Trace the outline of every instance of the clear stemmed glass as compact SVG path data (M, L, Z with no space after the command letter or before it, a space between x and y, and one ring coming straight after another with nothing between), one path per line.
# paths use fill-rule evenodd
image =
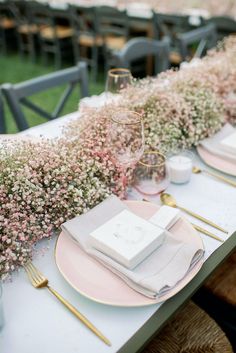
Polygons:
M121 68L117 68L113 69L110 69L108 72L106 81L105 90L107 98L113 98L123 89L130 85L132 81L132 77L131 73L129 69Z
M134 174L133 184L136 189L142 194L146 196L153 196L158 194L162 192L166 189L170 182L169 174L169 170L167 165L165 156L161 153L157 151L146 151L141 158L138 163L135 169Z
M112 116L109 122L108 129L108 133L107 137L108 147L113 157L122 171L123 175L123 184L125 188L127 186L127 182L126 173L128 168L134 166L138 162L142 155L144 151L144 128L142 119L141 115L135 112L126 110L117 110Z

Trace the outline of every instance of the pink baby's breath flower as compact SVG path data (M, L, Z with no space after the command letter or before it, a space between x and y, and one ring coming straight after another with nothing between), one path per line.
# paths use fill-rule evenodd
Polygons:
M111 192L122 197L125 191L124 180L132 181L132 168L128 169L125 176L111 154L107 145L108 124L115 109L130 109L141 113L144 120L146 149L158 149L164 152L177 147L187 148L197 144L200 140L213 134L220 129L227 118L231 123L236 123L236 37L230 37L221 43L217 49L212 51L196 66L182 69L178 71L170 70L156 77L137 81L121 93L123 98L117 102L98 109L83 107L82 116L66 126L63 138L49 140L43 139L39 142L19 141L5 143L0 147L0 275L3 279L12 271L23 264L31 257L34 244L42 238L46 238L58 233L63 222L87 211L105 199Z

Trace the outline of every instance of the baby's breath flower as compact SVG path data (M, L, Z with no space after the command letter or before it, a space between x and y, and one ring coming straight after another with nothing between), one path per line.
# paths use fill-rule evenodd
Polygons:
M113 193L121 197L124 193L124 176L120 167L112 157L107 145L108 125L114 110L123 108L137 111L143 115L146 149L158 149L164 152L177 147L189 148L219 130L226 119L232 123L236 123L236 37L230 37L219 45L217 49L210 52L197 66L184 68L179 71L170 70L154 78L137 81L121 93L121 99L114 104L109 104L99 109L83 107L82 117L66 125L63 138L49 140L43 139L39 142L9 142L1 144L0 155L0 275L4 279L7 274L25 263L32 255L33 245L42 238L46 238L58 232L63 222L87 211ZM132 168L128 168L125 178L129 182L132 177Z

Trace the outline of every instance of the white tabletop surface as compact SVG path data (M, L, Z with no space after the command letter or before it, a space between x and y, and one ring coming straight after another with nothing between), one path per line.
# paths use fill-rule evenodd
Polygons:
M107 346L92 333L67 310L46 289L36 290L31 286L23 270L13 275L12 281L3 284L3 299L5 315L5 325L0 335L0 353L88 353L92 352L96 353L117 352L158 309L160 305L156 304L148 307L132 308L124 308L108 306L96 303L77 293L64 279L59 272L55 264L53 252L55 243L55 238L49 241L43 240L37 246L38 251L33 262L50 280L50 284L97 326L112 343L111 347ZM168 187L168 192L173 194L180 204L206 216L222 226L228 229L230 234L236 230L236 189L204 175L192 175L190 183L179 186L172 184ZM73 113L62 118L25 131L24 134L29 134L35 136L43 135L49 137L54 137L60 135L65 122L77 117L79 113ZM205 259L222 243L201 234L206 250ZM214 229L214 233L226 240L228 236ZM129 198L143 198L133 191ZM197 158L197 164L201 167L201 163ZM153 202L160 203L156 197ZM194 220L195 223L200 225L199 221ZM211 229L204 225L205 228Z

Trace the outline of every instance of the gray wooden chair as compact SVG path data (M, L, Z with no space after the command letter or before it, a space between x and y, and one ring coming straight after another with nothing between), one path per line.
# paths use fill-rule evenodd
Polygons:
M32 61L35 62L37 55L36 50L39 46L44 58L46 56L45 52L42 47L43 45L40 40L40 33L41 29L50 27L52 21L50 21L49 16L49 8L48 4L32 0L25 1L23 2L18 0L13 3L15 16L16 20L16 29L18 45L19 53L23 60L25 54L29 54Z
M38 24L39 34L39 41L43 58L44 63L47 64L48 57L51 53L54 57L55 67L58 71L62 66L62 60L64 56L71 57L73 54L73 30L68 5L64 8L54 8L50 6L44 6L44 10L40 14L33 10L34 12L33 21Z
M122 67L131 69L131 65L136 61L143 58L150 56L154 56L154 73L155 75L159 73L168 69L170 64L169 61L169 42L167 38L159 41L145 38L141 36L140 38L136 38L129 40L122 50L118 52L113 56L113 60L114 66L118 67Z
M153 29L154 39L159 40L164 37L168 37L170 41L170 60L171 64L178 65L181 61L181 57L179 51L178 44L178 40L177 38L179 34L187 32L196 28L198 25L191 25L191 19L189 15L173 14L168 14L158 13L153 10ZM199 17L199 26L203 24L203 19Z
M109 68L111 59L114 53L120 50L124 47L127 42L129 38L129 19L126 10L120 10L114 7L108 6L99 6L95 8L96 24L96 28L98 33L102 40L102 49L103 53L104 65L105 73Z
M202 57L206 52L208 50L216 46L217 40L217 34L216 29L214 24L209 24L207 25L178 35L179 48L182 59L182 61L188 61L195 57Z
M167 36L171 38L172 45L175 40L178 33L181 33L189 30L193 28L192 27L189 21L189 16L187 15L164 14L153 11L153 23L154 35L156 39L160 39L164 36Z
M0 93L0 133L6 133L6 124L5 120L4 107L2 97L1 91Z
M231 18L228 16L212 16L208 21L208 23L213 23L216 27L218 40L220 40L227 36L231 34L236 34L236 23L235 19Z
M98 72L98 64L99 54L101 53L103 57L104 67L106 73L109 63L109 59L113 52L121 49L128 40L129 28L128 17L126 11L121 11L115 7L107 6L98 6L90 7L81 11L81 7L77 6L71 6L71 17L74 21L74 32L76 33L75 44L77 46L77 50L75 50L75 57L80 57L88 63L92 70L93 79L96 80Z
M59 117L65 105L75 86L78 84L80 85L80 98L84 97L89 95L88 88L88 81L87 66L85 62L81 62L76 66L66 69L65 69L36 78L31 79L17 84L6 83L2 85L2 91L7 101L14 118L17 126L20 131L28 128L27 119L23 111L22 106L25 106L38 115L48 120L52 120ZM61 96L57 105L52 113L49 113L27 98L33 95L62 85L67 85Z
M77 63L80 59L86 62L91 70L92 76L94 81L96 81L98 72L98 56L99 48L102 44L101 38L99 38L96 27L95 14L95 7L89 7L83 8L77 5L70 5L69 9L73 28L74 33L73 40L74 58Z
M29 0L23 2L19 0L11 3L12 10L14 14L16 25L16 32L18 45L19 53L22 59L24 59L24 55L28 53L34 63L36 59L36 42L38 33L38 29L37 25L33 23L33 19L30 12L31 6L31 1Z
M10 1L1 1L0 4L0 53L5 55L7 54L7 50L10 45L14 43L15 45L15 30L16 24L14 14L12 10L12 5Z

